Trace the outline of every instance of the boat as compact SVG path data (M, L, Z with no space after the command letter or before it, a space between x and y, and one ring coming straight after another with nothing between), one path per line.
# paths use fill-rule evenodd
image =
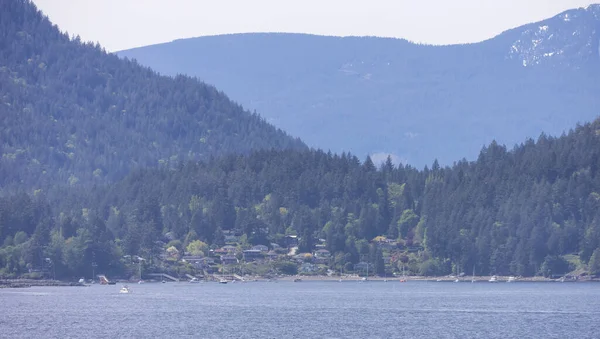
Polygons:
M510 276L507 281L509 283L517 281L515 280L517 279L513 276Z
M493 275L489 280L489 282L493 283L497 282L497 278L496 275Z
M220 284L227 284L228 282L226 278L225 280L225 266L223 265L221 273L221 277L219 281Z
M303 280L299 278L296 278L292 281L296 282L300 282Z
M108 278L104 275L99 275L100 284L103 285L116 285L116 283L117 282L108 280Z
M402 268L402 278L398 281L402 282L406 282L407 280L405 272L405 265L403 265Z
M144 282L144 280L142 278L142 260L140 260L139 263L139 277L138 284L143 284Z
M366 276L367 277L362 277L360 281L358 282L367 282L368 280L369 268L369 264L367 261Z
M191 283L198 283L201 281L195 277L194 277L188 282Z
M120 290L119 293L123 294L127 294L131 293L131 291L127 285L123 286Z
M460 282L459 277L460 276L459 271L459 267L457 262L456 267L456 279L453 281L456 283Z

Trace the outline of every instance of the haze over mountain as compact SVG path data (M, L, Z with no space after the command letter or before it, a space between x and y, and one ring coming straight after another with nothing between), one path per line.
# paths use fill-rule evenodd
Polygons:
M246 111L212 86L186 76L171 77L161 76L147 68L105 52L100 46L81 42L79 37L72 38L60 32L29 0L0 1L0 154L0 189L15 185L21 188L36 188L46 185L109 182L122 177L131 169L139 167L172 166L183 160L195 160L228 153L246 153L253 149L268 148L306 148L303 143L268 124L259 116Z
M549 19L510 30L492 39L475 44L444 46L417 45L404 40L368 37L330 37L295 34L241 34L194 38L118 52L119 56L132 58L166 75L185 74L196 76L222 89L247 108L258 110L268 121L314 146L338 152L349 151L361 157L367 154L390 153L413 165L431 164L436 157L444 165L463 158L473 159L482 147L494 139L510 147L527 137L537 137L542 132L559 136L569 126L594 119L599 114L600 100L600 4L587 7L568 11Z

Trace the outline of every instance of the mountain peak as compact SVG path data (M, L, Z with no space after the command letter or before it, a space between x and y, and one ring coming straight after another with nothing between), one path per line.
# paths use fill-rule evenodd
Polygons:
M570 66L592 59L598 59L600 54L598 33L600 26L600 4L596 4L583 8L569 10L543 21L526 25L513 31L518 32L510 48L507 58L518 61L525 67L544 64Z

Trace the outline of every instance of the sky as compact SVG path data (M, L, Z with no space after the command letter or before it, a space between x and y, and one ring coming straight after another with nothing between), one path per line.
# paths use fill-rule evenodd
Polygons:
M85 41L98 42L110 52L191 37L232 33L259 32L287 32L345 36L375 36L403 38L415 42L431 44L447 44L477 42L490 38L508 29L548 18L572 8L586 7L595 1L575 0L367 0L211 0L32 0L63 31L79 35Z

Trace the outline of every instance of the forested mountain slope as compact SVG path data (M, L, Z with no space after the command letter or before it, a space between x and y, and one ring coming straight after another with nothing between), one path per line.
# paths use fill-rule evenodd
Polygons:
M513 275L559 275L589 263L590 271L600 274L600 119L576 128L560 138L542 135L537 141L529 140L510 151L494 142L483 149L475 162L462 161L451 167L432 166L421 171L406 165L395 166L389 161L378 169L368 157L362 164L357 157L348 154L334 155L320 151L258 151L248 155L233 155L198 163L189 163L174 169L150 169L135 171L117 184L88 191L67 190L58 196L39 194L33 197L22 195L0 200L0 239L6 239L0 255L0 267L6 272L23 272L27 263L39 262L42 255L50 256L61 265L61 274L76 276L94 260L100 270L118 272L123 255L140 255L146 258L154 258L171 246L183 251L193 240L201 240L213 248L224 245L224 233L237 235L242 249L258 244L286 246L284 235L299 236L298 253L314 252L319 238L333 255L327 265L338 270L343 265L348 269L363 259L375 265L375 272L383 274L383 255L389 257L388 270L397 271L406 266L411 274L440 275L458 271L467 273Z
M516 28L487 41L468 45L432 46L414 44L404 40L369 37L330 37L295 34L241 34L193 38L118 52L120 56L132 58L164 74L186 74L196 76L221 88L248 108L258 110L270 122L299 137L312 146L338 153L350 151L362 158L368 154L392 153L405 162L421 168L437 159L444 165L462 158L474 160L482 146L495 140L510 147L526 138L539 136L542 132L559 136L566 128L595 119L600 114L600 4L586 8L571 10L543 21Z
M304 144L265 122L260 116L246 111L215 88L190 77L180 76L173 78L159 75L147 68L105 52L100 46L81 42L78 37L71 38L56 27L29 1L25 0L0 1L0 187L38 188L53 184L82 184L111 182L121 178L133 168L173 165L179 161L203 159L213 155L232 153L246 153L253 149L270 148L306 148Z

